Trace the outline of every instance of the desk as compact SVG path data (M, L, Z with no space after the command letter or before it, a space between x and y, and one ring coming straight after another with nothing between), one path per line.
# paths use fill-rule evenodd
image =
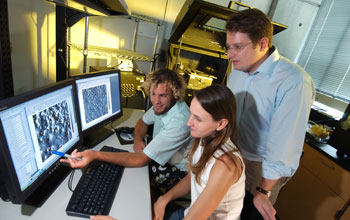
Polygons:
M110 213L111 216L120 220L134 220L138 219L147 220L152 218L149 181L148 170L148 166L137 168L125 168L125 170L121 181L112 207ZM23 219L49 220L76 219L83 219L81 218L68 216L65 211L67 205L72 194L68 188L68 176L56 190L40 208L37 208L26 205L21 205L13 204L9 202L5 202L0 199L0 219L14 219L18 220ZM140 110L123 109L123 116L111 124L115 127L128 126L133 127L144 112ZM133 145L120 145L116 135L112 135L94 148L95 150L99 150L103 145L113 146L130 151L133 151ZM81 175L81 170L76 170L73 183L73 187L75 187Z

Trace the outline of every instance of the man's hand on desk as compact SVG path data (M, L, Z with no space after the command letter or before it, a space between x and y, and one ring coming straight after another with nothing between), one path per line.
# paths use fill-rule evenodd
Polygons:
M92 161L95 159L95 154L96 152L92 150L86 150L82 152L78 152L76 148L72 153L71 155L74 157L79 158L81 158L81 160L71 159L73 158L60 159L60 162L69 163L72 168L82 168L86 166Z
M95 216L90 216L90 219L93 220L116 220L116 219L109 216L97 215Z
M134 152L143 152L143 150L146 146L146 143L143 141L139 141L141 140L134 139L134 145L133 149L134 147Z

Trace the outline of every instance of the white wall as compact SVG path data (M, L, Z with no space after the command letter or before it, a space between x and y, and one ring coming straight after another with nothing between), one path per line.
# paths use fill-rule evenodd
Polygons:
M125 16L111 16L107 17L103 16L91 16L89 18L88 45L96 46L114 49L122 49L132 51L133 36L136 24L135 19L129 19ZM156 33L157 24L140 21L139 26L135 51L144 55L152 57ZM88 52L87 73L90 66L115 66L120 62L117 58L106 55L99 55ZM75 44L84 44L85 28L85 18L83 18L71 28L71 42ZM72 49L71 56L71 74L83 73L83 54L79 51ZM150 62L145 62L137 61L137 68L147 73L150 68ZM164 26L161 26L159 31L160 35L160 40L158 43L160 44L163 37L163 31Z
M170 0L168 3L168 7L166 12L165 21L165 25L164 38L168 40L171 36L172 26L173 28L173 23L175 20L177 16L180 11L186 0Z
M288 26L288 29L281 32L274 36L274 43L278 48L280 54L296 62L300 52L303 48L304 41L313 23L314 19L317 14L320 5L322 0L310 0L306 1L300 0L279 0L274 14L272 20L283 24Z
M52 4L39 0L8 0L9 27L11 47L11 55L14 86L14 92L17 94L45 85L56 80L56 64L55 41L55 8Z

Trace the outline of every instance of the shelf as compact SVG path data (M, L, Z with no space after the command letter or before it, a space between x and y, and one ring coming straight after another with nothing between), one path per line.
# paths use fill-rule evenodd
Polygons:
M149 23L160 25L164 24L163 23L163 22L157 19L152 18L147 16L136 14L132 13L134 14L130 14L132 15L127 16L128 18L133 19L137 21L143 21Z
M152 57L144 55L143 54L127 50L119 49L104 47L89 45L87 50L86 52L90 54L91 53L100 56L106 56L119 58L123 59L127 59L141 61L146 61L151 62L153 61ZM67 44L72 48L78 50L84 54L85 54L84 47L85 46L81 44L77 44L69 43L71 44Z

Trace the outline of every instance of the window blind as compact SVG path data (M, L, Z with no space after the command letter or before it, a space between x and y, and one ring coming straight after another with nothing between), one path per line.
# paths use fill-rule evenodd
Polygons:
M321 5L313 28L311 31L302 53L301 54L298 64L302 66L311 76L314 82L317 91L342 100L348 102L350 101L350 18L350 0L323 0Z

